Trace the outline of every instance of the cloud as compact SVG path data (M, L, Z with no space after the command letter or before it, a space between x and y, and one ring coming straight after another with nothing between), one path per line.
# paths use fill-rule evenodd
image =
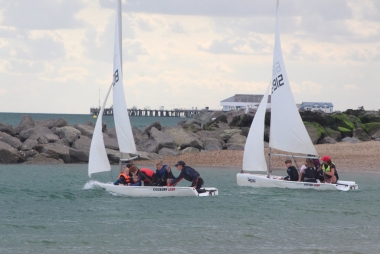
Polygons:
M198 43L198 49L204 51L214 54L254 54L269 51L272 46L270 42L263 37L259 35L255 35L247 38L241 38L227 37L221 40L214 40L210 42L206 43Z
M344 84L344 89L347 90L351 90L355 91L356 90L360 90L360 87L356 86L358 85L352 84L346 84L345 86Z
M0 4L2 7L2 20L1 24L7 26L16 27L20 29L64 29L83 26L83 21L77 19L75 16L85 6L83 1L79 0L67 0L63 1L59 0L35 0L31 1L17 0L7 1L9 0L1 0Z

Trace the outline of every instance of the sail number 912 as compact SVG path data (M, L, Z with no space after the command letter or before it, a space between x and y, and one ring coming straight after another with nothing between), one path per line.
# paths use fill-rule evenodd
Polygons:
M272 93L278 88L283 85L284 85L283 78L282 74L278 75L274 80L273 78L272 85Z

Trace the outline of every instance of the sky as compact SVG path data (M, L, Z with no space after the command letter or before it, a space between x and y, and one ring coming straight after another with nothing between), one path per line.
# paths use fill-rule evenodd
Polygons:
M125 95L128 107L157 109L162 106L166 109L195 107L199 108L222 109L219 102L236 94L263 94L271 80L276 12L276 0L122 0L123 40L123 67ZM88 114L91 107L98 107L103 100L112 81L114 31L116 0L0 0L0 112ZM309 102L332 102L335 110L355 109L361 105L367 110L379 110L380 84L380 0L280 0L279 19L281 39L284 61L296 103ZM112 106L112 95L106 105Z

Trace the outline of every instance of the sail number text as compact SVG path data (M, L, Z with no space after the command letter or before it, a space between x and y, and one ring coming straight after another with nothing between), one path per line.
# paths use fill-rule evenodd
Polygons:
M117 69L114 73L113 78L114 76L114 86L119 80L119 78L118 71Z
M280 74L281 72L281 67L279 62L276 62L273 66L273 76L275 76L275 77L272 82L272 93L281 86L284 85L283 78L282 74ZM277 74L277 78L276 76Z

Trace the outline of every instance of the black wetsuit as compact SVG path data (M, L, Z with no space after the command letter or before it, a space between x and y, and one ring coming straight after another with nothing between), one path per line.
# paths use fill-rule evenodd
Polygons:
M299 176L298 171L294 166L289 166L287 170L288 176L285 177L284 180L293 181L298 181Z
M174 185L181 181L184 177L187 180L192 182L192 185L190 186L196 186L196 189L200 189L204 183L203 179L201 178L199 173L194 169L188 166L184 166L181 171L180 175L176 178L171 181L170 185Z

